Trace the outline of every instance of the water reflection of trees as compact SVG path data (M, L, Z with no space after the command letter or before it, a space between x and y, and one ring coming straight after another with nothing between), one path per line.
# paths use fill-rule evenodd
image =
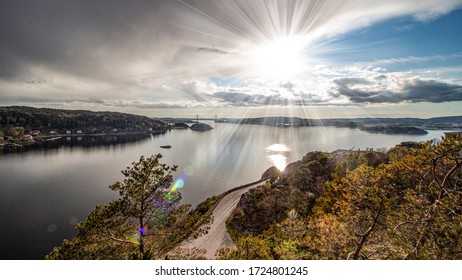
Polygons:
M20 146L6 146L2 153L23 152L37 150L52 150L62 148L71 148L92 149L106 147L109 149L131 143L143 142L154 137L159 138L160 134L122 134L118 135L82 136L71 136L67 137L65 136L55 140L49 141L43 141L31 144Z

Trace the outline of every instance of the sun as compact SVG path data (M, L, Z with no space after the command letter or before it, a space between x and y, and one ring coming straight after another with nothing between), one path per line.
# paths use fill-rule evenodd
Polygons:
M305 47L305 43L302 37L284 37L286 38L281 38L265 43L254 48L250 54L250 62L253 74L259 78L268 79L290 79L301 73L306 65L306 59L304 53Z

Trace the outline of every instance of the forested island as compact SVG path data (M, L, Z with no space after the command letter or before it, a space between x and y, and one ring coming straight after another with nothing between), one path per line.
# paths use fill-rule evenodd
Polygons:
M456 134L450 134L439 141L431 141L423 143L404 142L387 151L338 150L333 152L310 152L298 161L290 164L282 173L273 168L265 172L266 182L243 195L233 213L227 220L228 230L236 247L220 249L214 257L220 259L462 259L462 138ZM211 212L222 196L213 197L193 208L189 205L181 205L177 183L172 180L176 167L160 163L161 154L147 158L143 158L122 172L127 180L114 183L110 188L120 194L120 198L105 205L98 205L85 220L77 225L78 234L75 238L65 241L48 255L46 259L204 259L204 251L200 248L185 250L178 247L184 240L207 233L207 225L211 220Z
M387 125L386 125L364 125L359 128L363 131L375 133L394 134L404 134L419 135L423 135L428 134L428 132L422 129L410 126Z

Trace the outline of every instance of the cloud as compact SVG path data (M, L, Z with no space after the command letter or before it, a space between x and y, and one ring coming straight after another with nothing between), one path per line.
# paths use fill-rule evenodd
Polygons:
M330 93L334 98L345 97L351 102L359 104L384 103L396 103L405 102L410 103L425 102L438 103L456 101L462 101L462 85L455 84L442 81L432 80L424 80L417 78L405 78L389 77L389 83L385 84L381 83L384 78L374 81L360 78L356 79L347 78L337 79L333 81L334 85Z
M313 76L287 81L257 84L250 76L248 50L288 32L306 37L307 45L314 46L326 39L391 18L412 16L416 21L428 22L461 6L462 0L365 1L361 0L339 1L314 1L296 0L292 1L196 0L175 1L167 0L148 0L128 1L124 0L66 1L43 0L35 1L3 0L0 7L0 102L9 104L28 103L42 104L59 103L66 104L79 103L97 106L148 108L247 106L323 104L348 101L357 103L441 101L461 100L457 94L460 90L457 84L428 79L398 79L401 83L372 70L356 78L342 79L345 75L328 66L320 67ZM414 57L377 61L375 65L452 59L436 56L425 58ZM330 89L330 96L325 94Z
M178 57L185 46L196 45L197 53L232 54L236 50L267 41L283 30L276 24L286 18L290 29L306 37L310 41L366 26L388 18L411 15L421 20L438 17L447 13L462 4L461 0L449 0L437 2L429 0L403 1L399 0L383 1L294 1L290 4L283 4L279 1L186 1L186 6L179 1L161 0L147 0L130 3L124 0L80 2L76 1L12 1L4 0L0 13L0 78L15 78L28 74L29 65L37 65L74 75L102 79L123 79L130 76L174 70L169 62L173 60L186 61ZM196 67L200 66L193 56L185 64L178 67ZM191 57L191 52L183 54Z
M236 52L232 52L217 48L213 47L200 47L196 49L198 50L196 51L201 52L209 52L214 53L227 55L228 54L236 54Z
M404 84L402 88L406 101L415 102L430 102L437 103L455 101L462 101L462 85L447 83L439 81L431 80L425 80L413 79Z
M233 106L251 106L274 105L288 105L288 100L277 95L268 95L254 94L250 94L235 92L214 92L213 96L225 102L225 104Z
M290 91L292 91L292 89L293 89L295 85L291 82L289 81L287 81L282 83L281 82L280 87L286 89Z
M367 62L367 64L371 66L374 65L379 65L384 66L382 65L399 64L422 63L427 62L438 61L442 62L444 61L448 61L456 59L461 59L462 55L460 54L453 54L449 55L443 55L421 56L416 56L404 57L392 58L376 60L371 62Z
M168 61L175 53L181 43L182 34L170 24L178 15L171 11L173 1L136 1L132 3L123 0L82 2L78 1L7 1L2 1L0 12L0 78L11 79L30 75L27 68L39 65L45 68L81 77L89 77L106 80L134 75L155 69ZM170 33L176 30L176 36Z
M415 26L414 24L406 23L408 24L404 24L394 27L394 29L400 32L407 32L412 30Z
M255 107L264 106L295 106L318 105L330 105L326 100L320 98L316 95L303 93L295 94L288 96L283 96L276 91L272 91L272 94L250 94L239 92L232 91L234 92L215 92L212 96L224 102L224 105L228 106L239 107L244 107L251 106Z
M462 5L462 0L449 0L442 2L431 0L410 0L406 1L396 0L380 1L368 0L357 0L341 1L335 0L313 1L296 0L288 2L275 0L259 1L227 0L229 1L183 1L185 10L191 12L179 20L183 23L187 23L190 30L200 32L205 29L211 33L210 38L217 37L226 40L238 37L242 39L248 38L265 41L283 33L285 28L296 34L311 36L310 41L323 37L341 34L359 28L368 26L377 22L395 17L412 16L415 20L424 22L435 19L446 14Z
M105 102L105 106L119 108L128 108L149 109L172 108L203 108L207 106L201 102L196 102L189 100L180 100L161 102L147 102L143 100L128 101L122 100L117 100L113 101L109 101Z

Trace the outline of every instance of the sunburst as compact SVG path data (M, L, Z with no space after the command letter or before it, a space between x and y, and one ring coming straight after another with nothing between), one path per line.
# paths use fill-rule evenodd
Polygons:
M287 80L293 78L301 73L306 65L306 60L304 54L304 49L306 48L306 44L302 37L298 36L292 36L290 37L280 38L262 44L254 48L250 53L249 62L252 74L258 78L267 79L280 79Z

